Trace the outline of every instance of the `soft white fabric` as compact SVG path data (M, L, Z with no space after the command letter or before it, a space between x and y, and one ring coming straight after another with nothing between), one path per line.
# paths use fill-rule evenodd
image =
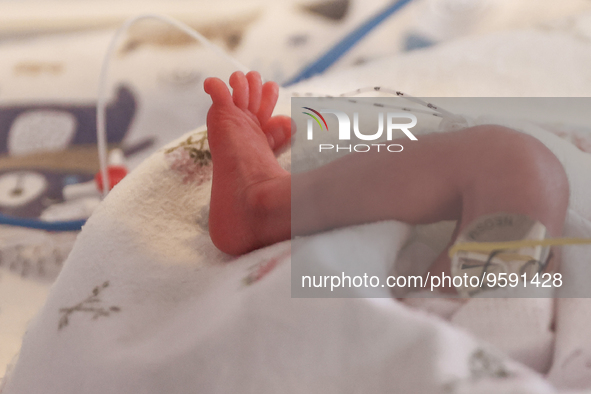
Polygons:
M312 381L317 391L407 391L506 392L553 392L546 381L506 360L486 364L503 365L483 372L477 368L483 359L504 360L481 349L471 336L434 317L408 309L391 300L289 300L289 268L282 243L227 264L228 258L217 251L194 222L202 223L208 188L182 184L182 176L171 173L161 151L143 164L111 194L86 227L47 302L31 326L18 363L4 393L67 392L173 392L193 387L201 392L260 391L311 391ZM415 95L549 95L582 96L590 94L589 43L572 32L526 31L463 40L436 48L386 60L351 71L335 73L293 88L333 94L362 86L377 84L399 88ZM447 308L443 314L515 358L541 370L550 366L549 380L560 387L589 388L586 367L590 346L585 332L589 324L589 300L558 300L555 359L548 359L548 309L537 300L532 308L519 302L516 306L489 305L501 324L483 333L475 322L482 317L480 308ZM573 192L565 236L589 236L588 180L589 156L553 135L537 130L535 134L551 147L568 169ZM94 288L109 280L109 286L100 289L100 306L121 308L93 321L91 313L72 313L68 325L59 330L60 308L73 306L90 296ZM539 334L525 342L507 341L504 329L511 328L509 316L517 316L523 308L532 310L533 320L519 316ZM278 256L277 268L250 287L242 284L261 265ZM564 260L585 258L584 254L574 252ZM400 232L399 223L379 224ZM515 371L507 380L499 370Z
M285 241L231 261L214 247L200 224L209 191L208 181L184 182L187 171L171 165L168 151L160 151L145 162L111 193L84 228L47 301L27 332L18 362L3 393L70 392L184 392L191 386L203 392L298 392L387 391L395 386L398 391L437 392L452 389L456 392L499 392L509 389L527 392L553 392L549 382L489 349L464 332L435 317L410 310L391 299L290 299L290 244ZM451 316L451 321L491 343L531 367L545 371L552 362L551 300L478 300L468 302ZM547 143L561 161L570 177L571 195L567 232L574 237L591 228L578 226L573 221L591 216L584 199L591 189L585 170L591 167L591 157L568 142L535 126L524 123L513 125ZM395 255L407 236L407 226L394 222L381 222L299 239L303 244L319 245L322 240L354 249L369 242L378 250L376 264L386 264L379 257ZM588 339L576 330L585 323L568 323L579 310L562 309L562 317L569 334L555 351L569 362L553 369L552 381L566 387L586 387L584 369ZM317 264L340 264L332 253L316 253ZM85 307L68 315L64 324L64 309L78 305ZM565 257L564 266L585 256L577 253ZM84 303L95 291L96 302ZM575 356L565 354L576 345ZM94 314L101 309L106 315Z
M391 299L290 299L289 242L280 243L228 262L228 258L216 250L195 220L207 200L208 184L182 183L182 175L170 169L162 151L143 164L110 194L85 227L78 240L44 307L29 328L18 362L3 393L70 392L184 392L191 387L203 392L300 392L387 391L396 386L400 391L437 392L449 387L472 392L485 392L491 384L525 386L536 392L551 392L550 387L537 376L485 348L470 337L435 318L411 311ZM393 237L403 241L406 226L390 221L308 238L310 243L319 237L335 237L350 242L381 238L387 241ZM63 310L85 300L95 290L98 301L84 306L110 311L109 315L93 318L93 313L79 311L68 316L68 322L60 327ZM251 276L274 260L275 264L261 276Z
M581 26L576 27L555 29L544 28L501 32L477 37L467 37L424 50L419 50L395 57L389 57L349 70L337 70L301 83L289 90L303 93L309 92L331 94L338 94L366 86L385 86L403 91L418 97L585 97L591 94L591 71L587 65L591 59L591 42ZM582 18L581 25L590 26L591 20Z
M128 38L137 44L139 36L146 41L131 50L122 41L121 49L112 60L107 92L112 100L117 85L124 84L130 87L138 103L134 120L124 140L124 145L129 146L153 138L153 146L127 158L126 163L132 170L158 148L203 123L211 100L202 90L203 79L209 76L228 77L233 70L233 66L207 49L188 40L180 32L177 36L160 23L132 29ZM48 104L95 105L101 64L106 48L114 33L111 29L5 38L0 41L0 106L22 105L29 106ZM216 15L203 11L194 25L219 45L228 50L224 38L228 25L238 30L238 47L228 52L250 67L260 69L269 80L277 72L287 77L334 42L338 37L382 6L384 0L364 1L364 11L359 13L360 3L355 2L342 24L308 12L292 2L263 6L254 14L239 15L239 10L249 9L248 5L237 7L220 6ZM71 248L76 234L49 234L41 231L0 227L0 378L4 375L5 367L16 355L28 322L44 302L50 287ZM24 147L48 145L56 135L44 133L22 133ZM280 32L274 32L277 47L271 50L268 39L264 47L260 45L260 33L268 38L270 30L277 28L278 19L283 21ZM302 32L308 33L303 44L298 46L299 56L289 58L284 54L295 53L289 38ZM22 4L22 8L31 7L41 8L52 6ZM0 1L0 14L6 9ZM273 58L281 60L267 66ZM53 13L47 12L45 17L50 19ZM146 11L140 7L135 12ZM198 3L194 8L203 9ZM20 5L12 4L12 10Z

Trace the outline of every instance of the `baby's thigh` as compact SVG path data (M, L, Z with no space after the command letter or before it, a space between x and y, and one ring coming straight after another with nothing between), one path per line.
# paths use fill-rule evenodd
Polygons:
M483 215L500 212L526 214L544 224L551 235L556 236L561 234L569 198L569 188L567 176L562 165L556 157L547 147L534 137L504 127L493 125L483 125L464 130L466 137L463 149L467 152L464 164L471 167L462 183L462 227Z

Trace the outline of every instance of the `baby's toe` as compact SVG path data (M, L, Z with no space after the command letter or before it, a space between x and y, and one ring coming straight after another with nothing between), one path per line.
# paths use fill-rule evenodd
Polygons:
M267 137L270 146L272 150L276 151L284 147L290 143L292 134L292 125L291 118L284 116L276 116L269 119L269 120L265 125L263 130Z
M249 100L248 109L251 113L256 114L259 110L261 101L262 89L262 82L261 77L259 73L255 71L252 71L246 74L246 78L248 82L249 94Z
M245 75L241 71L237 71L232 74L229 81L230 85L233 89L233 100L235 105L240 108L244 110L248 108L249 102L249 89L248 82Z
M219 105L232 105L232 97L225 83L218 78L212 77L208 78L204 81L204 89L206 93L210 95L214 104Z
M279 95L279 89L278 85L274 82L267 82L262 85L262 93L259 111L258 110L257 117L261 125L265 125L269 120L272 114Z

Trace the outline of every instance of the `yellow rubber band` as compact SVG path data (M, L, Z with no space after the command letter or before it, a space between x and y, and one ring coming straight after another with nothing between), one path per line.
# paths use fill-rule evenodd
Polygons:
M490 253L496 250L518 249L524 247L547 246L555 246L574 245L591 244L591 238L549 238L551 239L537 240L525 240L501 242L460 242L455 244L450 248L448 253L450 258L453 258L459 251L472 252L479 252Z

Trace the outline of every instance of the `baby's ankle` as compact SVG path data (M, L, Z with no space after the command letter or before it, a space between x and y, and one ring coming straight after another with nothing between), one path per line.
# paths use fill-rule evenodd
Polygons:
M251 185L245 191L245 209L249 214L251 228L257 243L257 247L261 247L282 240L291 238L291 174L285 172L271 179Z

